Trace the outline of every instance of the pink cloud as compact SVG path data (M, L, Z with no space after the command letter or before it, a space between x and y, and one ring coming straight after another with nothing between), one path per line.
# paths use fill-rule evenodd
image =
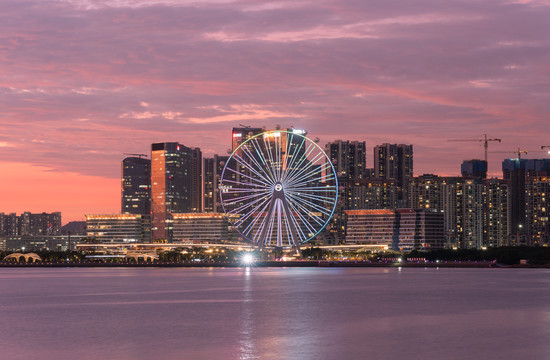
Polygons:
M415 144L415 173L457 174L462 160L483 156L477 143L450 146L446 139L480 137L484 132L503 139L503 144L491 144L494 150L547 146L550 82L549 4L545 1L483 2L381 1L356 2L335 0L266 2L234 1L166 1L162 0L118 1L10 1L0 2L0 162L24 164L30 169L48 168L55 172L118 180L123 153L148 153L151 142L176 141L203 149L204 155L225 154L230 144L230 128L240 123L270 128L276 125L306 128L312 137L320 137L322 142L338 139L365 140L369 148L384 141ZM502 154L490 154L490 173L499 174ZM108 194L113 192L108 181L95 184ZM0 185L14 184L14 180L3 176Z

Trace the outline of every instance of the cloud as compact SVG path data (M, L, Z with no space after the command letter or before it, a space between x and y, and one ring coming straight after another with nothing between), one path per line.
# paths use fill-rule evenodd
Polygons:
M495 150L536 147L546 142L550 109L550 39L550 7L547 1L479 2L418 0L414 2L373 0L267 1L261 3L246 1L80 0L68 1L8 0L0 2L0 161L43 166L56 171L118 179L123 153L148 153L151 142L176 141L202 149L205 155L225 154L230 144L230 128L239 124L271 128L278 124L303 128L323 142L336 139L365 140L369 149L380 142L402 142L415 144L415 172L457 173L462 160L481 156L477 146L450 147L446 139L475 137L485 133L504 139L502 144L494 144ZM502 156L493 154L490 159L490 173L498 174ZM372 155L369 151L368 166L372 166Z
M248 104L238 105L232 104L226 107L217 106L201 107L201 109L212 110L221 115L198 117L193 117L188 119L189 122L194 123L204 124L208 123L231 122L235 124L245 122L252 120L266 120L289 119L304 117L304 115L280 112L256 104Z

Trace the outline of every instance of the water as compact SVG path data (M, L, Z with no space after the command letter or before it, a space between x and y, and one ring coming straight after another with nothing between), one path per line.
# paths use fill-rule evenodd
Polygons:
M0 359L342 359L550 359L550 270L540 269L296 268L207 269L179 268L114 268L20 269L2 268L0 272Z

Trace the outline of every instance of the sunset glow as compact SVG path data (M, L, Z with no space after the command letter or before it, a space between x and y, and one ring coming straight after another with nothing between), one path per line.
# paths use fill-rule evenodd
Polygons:
M550 91L550 3L546 1L494 1L470 2L454 0L435 4L429 1L266 1L174 1L166 0L116 1L102 0L28 1L8 0L0 2L0 212L62 211L64 221L83 220L86 213L116 213L120 211L120 163L127 153L150 153L150 143L175 141L202 150L203 156L224 155L231 146L231 127L241 124L272 129L277 125L306 129L312 138L319 137L321 145L335 139L367 141L367 167L373 167L372 147L385 142L414 144L414 174L458 175L463 159L484 158L482 142L447 142L451 139L481 139L483 133L503 140L489 145L489 174L501 177L501 160L514 156L517 147L529 151L528 158L548 157L547 151L540 151L541 145L549 145Z

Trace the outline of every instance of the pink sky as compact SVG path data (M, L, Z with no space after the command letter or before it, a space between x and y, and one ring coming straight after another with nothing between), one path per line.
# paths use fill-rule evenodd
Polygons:
M0 3L0 212L63 211L63 222L83 219L86 213L117 213L120 208L120 163L125 153L149 153L152 141L177 141L203 150L203 155L225 154L230 145L230 129L239 124L272 128L277 124L307 129L311 137L319 137L322 143L337 139L366 141L370 151L367 165L372 167L372 147L383 142L414 144L414 174L430 173L458 175L462 160L483 157L483 147L478 142L446 142L450 139L477 139L485 133L503 139L503 143L491 143L489 160L491 173L500 176L501 159L515 155L501 152L519 148L530 150L530 158L549 156L536 150L550 143L550 1L435 1L431 0L301 1L129 1L85 1L5 0Z

